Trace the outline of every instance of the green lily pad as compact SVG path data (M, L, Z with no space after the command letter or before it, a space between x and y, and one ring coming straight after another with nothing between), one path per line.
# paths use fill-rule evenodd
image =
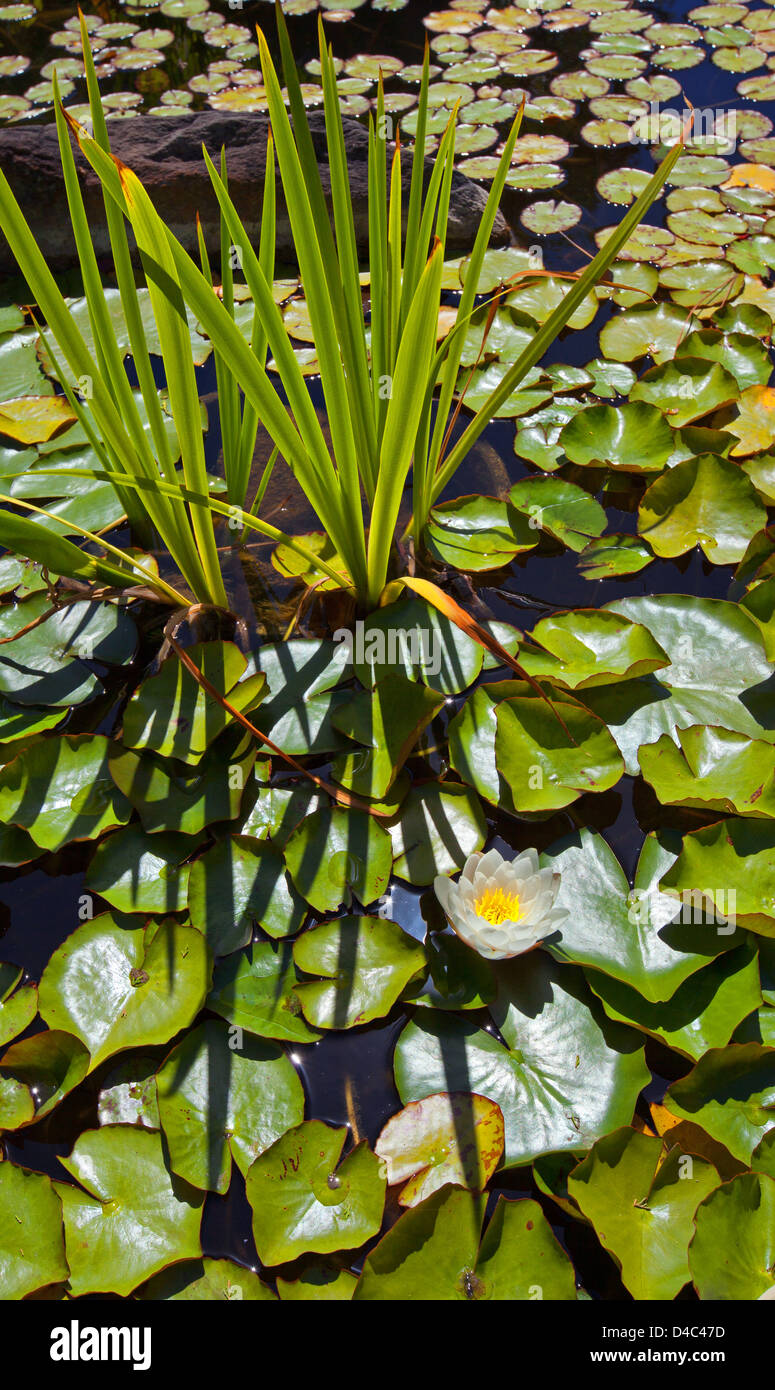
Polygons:
M530 524L544 530L576 551L581 551L591 538L600 536L605 529L607 518L604 508L581 487L559 478L530 478L514 484L509 493L509 503L516 512L530 516Z
M388 1014L410 980L426 967L425 949L392 921L380 917L350 916L326 922L300 936L293 945L293 958L298 969L309 975L324 976L322 981L297 984L295 992L306 1017L316 1028L341 1029L361 1025Z
M413 884L425 886L432 883L437 874L451 873L462 867L469 854L482 847L486 834L485 820L478 798L468 788L452 783L432 781L413 786L402 803L400 810L387 826L392 842L394 876Z
M26 829L39 847L53 852L73 840L97 839L105 830L127 823L132 813L130 802L112 782L108 770L108 756L115 746L104 735L84 735L48 738L32 744L0 772L0 819Z
M0 1276L5 1299L19 1300L41 1288L67 1280L69 1271L65 1256L61 1203L48 1176L5 1161L0 1166Z
M669 1087L664 1102L669 1112L677 1117L699 1125L746 1165L750 1164L753 1151L772 1125L772 1106L775 1099L775 1050L750 1043L709 1050L701 1057L689 1074Z
M192 922L206 938L213 955L224 955L250 943L254 921L271 936L280 937L293 934L301 928L308 909L289 882L281 852L270 844L257 845L251 840L235 837L229 837L217 842L193 863L189 879L188 906Z
M207 1006L237 1028L244 1029L257 1036L292 1043L314 1042L318 1034L309 1028L301 1014L301 1006L294 989L300 980L288 945L283 945L276 952L271 943L257 943L245 954L235 955L215 968L212 988L207 1000Z
M38 995L36 983L31 982L21 984L17 989L17 984L23 973L19 968L0 963L0 1048L23 1032L34 1018L38 1010Z
M444 932L429 934L426 942L429 970L427 978L423 982L413 981L405 989L403 999L417 1006L445 1009L469 1009L485 1007L495 998L495 983L492 965L453 934Z
M630 986L595 971L586 971L589 984L602 1003L608 1016L615 1020L630 1023L695 1061L711 1048L725 1045L730 1040L739 1024L759 1006L761 996L757 955L754 947L745 944L735 949L726 951L710 964L692 974L677 990L669 1001L650 1002ZM715 928L710 924L703 929L711 940ZM694 915L687 905L683 913Z
M336 728L362 746L357 752L345 754L332 765L335 778L357 795L378 798L385 797L423 731L444 705L444 697L424 684L407 680L401 672L392 672L380 679L372 690L356 694L334 714L333 719Z
M598 1137L631 1118L635 1098L649 1077L635 1033L604 1021L577 970L556 964L541 950L520 957L515 970L510 964L498 969L500 997L490 1011L506 1045L471 1023L438 1014L424 1015L408 1025L397 1042L395 1058L396 1083L404 1105L444 1089L469 1089L498 1103L505 1118L505 1168L519 1166L545 1153L583 1151Z
M625 1286L636 1300L673 1300L689 1279L688 1247L694 1231L694 1214L700 1202L718 1185L719 1176L713 1165L694 1155L689 1158L690 1168L677 1146L665 1154L661 1139L624 1127L598 1140L585 1160L570 1174L567 1188L595 1229L602 1244L615 1258Z
M613 613L591 610L575 610L567 613L557 613L538 622L530 635L531 644L536 642L544 651L525 646L520 650L520 663L529 674L541 679L545 678L570 689L581 689L651 672L669 664L667 656L644 627Z
M231 1181L232 1159L244 1176L255 1159L304 1118L304 1093L291 1061L277 1047L243 1036L234 1047L225 1024L209 1020L191 1032L172 1050L157 1074L159 1117L168 1148L171 1170L196 1188L225 1193Z
M589 543L580 553L578 563L579 571L585 579L593 580L602 579L637 573L651 563L654 554L639 538L622 533L612 533Z
M568 230L577 225L581 218L583 210L576 204L551 199L530 204L520 213L520 221L531 231L541 236Z
M40 980L39 1003L42 1018L53 1028L62 1028L82 1041L90 1053L92 1071L103 1059L126 1048L166 1042L181 1028L189 1024L203 1004L210 982L210 964L204 939L198 931L170 920L146 927L124 926L107 912L79 926L53 954Z
M233 820L239 813L245 784L252 775L257 749L255 741L250 735L241 737L238 730L238 745L231 750L219 748L218 754L206 754L195 767L185 765L177 770L171 763L115 745L110 749L107 761L110 776L125 798L138 812L144 830L150 834L172 828L181 834L196 835L212 822Z
M590 406L573 417L564 428L560 436L560 444L569 459L578 464L589 464L627 471L646 472L662 469L672 451L673 441L669 426L658 409L639 400L632 400L618 407L604 404Z
M66 1033L55 1030L48 1030L11 1045L0 1059L0 1088L9 1081L22 1090L29 1099L30 1112L21 1120L21 1124L34 1123L42 1119L54 1109L66 1095L78 1085L89 1069L89 1052L78 1039ZM0 1129L14 1129L20 1127L6 1118L3 1098L0 1096Z
M659 880L676 858L652 833L643 843L632 890L614 854L602 836L584 828L553 845L542 858L542 866L548 866L561 875L556 905L569 911L547 949L559 960L566 960L600 972L631 987L653 1004L667 1001L687 978L721 953L741 944L741 933L719 934L713 923L698 922L691 911L687 916L674 898L658 891Z
M175 834L146 834L138 826L132 825L100 841L87 874L87 887L98 893L117 910L127 912L165 913L183 911L187 900L190 865L181 861L196 848L189 837Z
M413 1207L448 1183L479 1191L483 1190L496 1168L503 1152L503 1117L498 1106L478 1095L467 1093L450 1094L442 1093L411 1103L391 1118L383 1128L375 1145L375 1152L386 1164L388 1186L405 1183L398 1196L400 1206Z
M73 604L45 617L51 607L47 594L35 594L23 603L4 607L0 612L0 638L15 638L0 648L0 692L19 704L63 707L78 704L103 690L102 683L87 664L96 661L118 665L130 660L137 644L137 629L126 610L109 603ZM32 629L18 636L23 628L36 623Z
M597 191L601 197L611 203L625 206L632 204L646 186L649 180L649 175L645 170L626 168L621 168L610 171L599 178L596 185Z
M276 1301L276 1297L268 1286L260 1280L256 1273L230 1259L205 1259L177 1264L153 1277L134 1294L135 1298L149 1301Z
M437 506L431 511L426 537L431 553L442 562L466 571L481 572L507 566L516 555L534 548L538 543L538 535L525 524L520 535L510 526L506 502L495 498L477 496L460 498Z
M678 428L701 418L737 399L739 387L735 377L717 362L711 363L683 355L672 362L663 363L649 370L635 385L631 394L631 400L648 402L664 411L671 425ZM683 351L689 352L684 344Z
M614 601L606 607L646 626L669 657L672 665L648 676L584 692L584 701L606 722L624 756L627 769L632 775L638 775L638 749L667 733L696 724L718 725L753 737L775 742L768 682L772 674L758 627L738 605L724 601L677 595L648 595ZM735 651L735 663L719 666L719 653Z
M482 647L461 631L459 627L422 599L412 598L380 608L366 619L352 646L354 671L363 686L371 687L383 676L394 671L402 671L409 680L422 681L443 695L456 693L474 682L481 669L483 657Z
M338 808L318 810L308 817L293 832L284 847L286 867L297 891L320 912L333 911L343 903L348 905L352 893L365 906L375 901L384 892L391 873L392 853L390 838L382 826L371 816L363 812Z
M298 1279L290 1280L277 1278L277 1289L281 1301L352 1301L358 1277L348 1270L329 1267L321 1264L306 1267Z
M231 717L216 700L207 694L175 655L163 664L160 673L144 681L130 699L124 714L123 743L130 748L150 748L165 757L173 756L185 762L197 762L217 735L227 726ZM192 646L187 653L210 683L234 707L245 713L253 710L266 693L266 677L260 672L250 673L242 680L247 670L247 660L233 643L213 642Z
M679 748L668 735L640 750L639 759L643 776L653 787L660 801L668 805L687 805L723 813L765 818L775 816L775 747L760 740L752 740L738 733L708 726L694 726L677 732Z
M75 1298L88 1293L116 1293L127 1297L138 1285L169 1263L201 1257L200 1226L204 1195L170 1174L164 1160L162 1137L159 1133L122 1125L81 1133L69 1157L59 1160L83 1188L60 1182L54 1187L62 1202L67 1258L70 1269L70 1290Z
M610 319L602 328L600 334L600 347L604 357L620 361L629 362L648 355L657 363L672 359L681 341L695 326L677 306L662 304L655 308L633 308L624 313Z
M662 879L662 888L675 894L700 892L723 918L731 906L738 924L769 936L775 936L775 827L768 821L733 817L684 836L681 854Z
M101 1125L120 1124L133 1124L157 1131L160 1127L156 1085L157 1057L149 1054L144 1056L134 1051L109 1071L99 1094L98 1103L98 1117Z
M603 791L616 784L624 773L624 765L613 739L604 724L581 706L565 702L555 710L531 691L529 697L515 696L499 702L496 713L495 763L502 782L509 790L511 802L517 812L531 812L557 809L570 804L586 792Z
M694 1284L702 1300L752 1300L768 1295L775 1285L772 1269L775 1238L775 1179L764 1174L751 1173L738 1176L709 1193L696 1212L696 1231L689 1250L689 1263Z
M395 1223L367 1257L354 1296L355 1300L376 1301L413 1300L454 1301L473 1297L480 1286L474 1273L478 1251L483 1212L482 1200L469 1192L446 1186L415 1208L409 1210Z
M348 1130L331 1128L319 1121L309 1121L288 1132L253 1163L246 1178L247 1196L253 1212L253 1232L259 1257L265 1266L285 1263L306 1252L325 1254L358 1247L377 1233L382 1223L385 1185L381 1163L365 1144L360 1144L339 1162Z
M747 475L731 460L709 454L685 460L667 471L648 488L640 505L638 517L640 532L658 556L672 556L686 553L698 544L711 562L717 564L732 564L741 561L751 539L766 523L766 511Z

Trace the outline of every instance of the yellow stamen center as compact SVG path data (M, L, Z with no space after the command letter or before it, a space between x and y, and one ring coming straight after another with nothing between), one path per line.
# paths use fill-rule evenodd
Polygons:
M475 902L476 915L493 925L500 925L506 921L516 921L519 917L519 899L518 894L514 892L508 893L499 887L486 889Z

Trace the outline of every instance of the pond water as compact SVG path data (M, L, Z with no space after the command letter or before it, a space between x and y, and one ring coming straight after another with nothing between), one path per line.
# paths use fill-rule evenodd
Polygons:
M583 578L576 553L545 536L538 548L496 571L471 576L448 575L451 593L476 612L527 630L548 613L567 608L598 608L619 598L648 594L684 594L715 598L738 597L731 565L712 565L697 547L677 559L654 559L641 573L594 580ZM573 113L540 121L527 115L525 133L555 136L568 147L558 158L563 182L547 190L508 188L503 207L518 248L540 243L547 268L576 270L595 249L594 233L619 219L623 209L606 201L596 187L601 176L621 168L654 169L648 142L595 146L581 130L590 119L587 100L579 99ZM400 1107L392 1072L392 1050L408 1013L397 1006L386 1020L357 1030L330 1034L314 1045L294 1047L292 1055L306 1090L309 1117L346 1125L373 1144L386 1120ZM52 952L72 931L92 846L74 845L38 865L0 871L0 958L22 965L30 979L38 979ZM695 828L713 816L662 807L644 780L625 776L611 792L583 796L564 812L519 828L520 841L544 848L579 825L595 828L613 848L631 882L644 837L654 827ZM135 111L164 106L166 93L189 92L191 109L202 109L217 92L191 91L190 79L209 73L226 50L149 5L143 13L125 4L92 5L104 21L172 31L159 62L107 72L103 88L117 98L129 92ZM0 113L5 97L32 101L20 119L51 119L45 103L29 87L48 78L47 67L76 6L44 4L32 24L5 22L0 8ZM346 18L331 15L330 36L335 55L347 66L358 55L389 54L405 65L419 63L433 3L416 0L399 8L359 7ZM97 1095L114 1058L39 1124L1 1140L8 1158L60 1178L57 1155L67 1155L77 1134L97 1123ZM250 566L235 557L228 571L230 597L256 633L276 636L302 587L271 570L268 545L253 545ZM442 499L506 487L537 472L514 452L514 418L495 421ZM528 89L531 100L550 97L557 77L584 69L591 36L585 25L557 31L545 26L530 42L560 60L543 71L486 78L475 86ZM238 1175L226 1196L207 1196L203 1229L204 1254L257 1265L244 1186ZM687 102L721 112L734 107L775 117L775 103L739 96L738 85L748 72L723 70L710 58L730 48L705 49L698 65L667 68L677 78ZM602 469L597 495L607 509L608 529L636 536L644 479L632 474L617 478L605 492ZM108 688L100 703L74 709L63 731L112 731L120 721L126 679L96 665ZM545 360L581 368L598 356L600 332L611 312L605 305L591 326L561 334ZM520 220L526 208L547 197L567 199L580 209L580 220L567 231L538 237ZM417 938L424 936L430 893L394 880L390 914ZM690 1062L650 1038L646 1051L654 1080L645 1098L659 1100L667 1083L690 1068ZM218 472L221 449L214 367L211 361L199 370L200 388L209 408L208 465ZM295 51L302 65L314 57L317 9L299 5L289 20ZM595 1256L587 1289L593 1297L628 1298L612 1259ZM269 5L247 3L234 9L212 2L211 11L229 23L275 25ZM548 1201L544 1205L560 1238L583 1260L588 1234ZM650 24L690 24L691 0L646 4ZM491 1191L536 1196L538 1191L528 1166L495 1177ZM228 86L219 90L240 91L233 79L256 65L248 40L237 35ZM488 807L488 827L496 847L513 846L514 819ZM149 626L129 677L138 680L153 655L159 631ZM278 483L275 500L286 525L293 518L296 502ZM566 464L562 476L594 492L589 469ZM417 92L397 71L386 84L389 94ZM646 220L664 227L667 213L663 199ZM730 5L718 24L734 25L739 6ZM610 92L619 95L630 78L611 77ZM318 381L309 379L314 402L323 405ZM14 76L12 54L30 61ZM769 50L757 75L771 76ZM496 139L502 139L507 124L494 121ZM143 1050L159 1060L167 1046Z

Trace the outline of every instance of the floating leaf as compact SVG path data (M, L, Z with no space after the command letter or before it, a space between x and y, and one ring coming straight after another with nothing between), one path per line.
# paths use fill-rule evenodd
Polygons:
M87 664L95 661L118 665L131 659L137 643L137 632L133 620L124 609L110 603L74 604L50 613L51 607L47 594L35 594L23 603L4 606L0 612L0 638L15 638L0 648L0 691L19 704L65 707L78 704L92 695L102 693L102 683ZM21 632L32 624L31 631Z
M615 1257L625 1286L636 1300L674 1299L689 1279L688 1247L694 1230L693 1217L700 1202L718 1185L719 1177L713 1165L694 1155L689 1159L690 1169L677 1146L665 1154L662 1140L625 1127L598 1140L585 1160L568 1177L568 1191L592 1223L604 1247Z
M453 1094L441 1093L410 1104L389 1120L382 1130L375 1146L375 1153L386 1162L388 1185L405 1184L398 1196L399 1205L412 1208L447 1183L482 1191L495 1170L503 1152L503 1117L498 1106L478 1095L463 1093Z
M775 1179L755 1172L741 1175L718 1187L703 1202L696 1212L696 1231L689 1250L689 1262L694 1283L701 1300L759 1300L773 1289L773 1246L775 1242Z
M42 976L39 989L41 1015L51 1028L61 1028L83 1041L91 1056L91 1070L110 1055L127 1048L166 1042L181 1028L189 1024L203 1004L210 983L210 965L204 938L196 931L170 920L143 928L123 925L109 912L79 926L53 954Z
M578 464L589 464L636 472L661 470L673 450L673 441L670 428L657 408L636 399L617 407L603 404L591 406L575 415L564 428L560 436L560 443L569 459Z
M49 440L63 429L73 424L76 418L64 396L42 395L3 400L0 404L0 434L24 444L31 444Z
M114 746L104 735L87 735L52 737L38 742L22 752L0 772L0 819L27 829L35 843L43 849L54 851L74 840L96 839L106 830L126 823L131 817L131 805L112 782L108 768L108 756Z
M605 726L581 706L562 703L561 715L531 691L530 697L515 696L499 702L496 713L495 762L502 781L509 789L511 801L517 812L557 809L570 804L586 792L605 790L618 782L624 771L624 766L613 739Z
M723 920L730 911L738 924L770 936L775 935L775 827L769 821L735 818L722 821L685 835L680 856L663 878L661 887L675 894L700 893Z
M520 535L509 523L506 503L496 498L476 496L459 498L432 508L426 534L429 548L436 558L461 570L480 572L508 565L516 555L536 547L539 537L525 525Z
M87 874L87 885L119 911L128 912L167 913L181 911L186 907L190 865L181 861L194 850L195 844L189 837L170 833L147 835L137 825L130 826L100 841Z
M231 836L220 840L195 861L191 868L188 893L188 908L193 923L206 938L213 955L224 955L246 945L251 940L254 921L271 936L278 937L294 934L302 926L307 909L289 881L281 852L270 844L257 845L251 840Z
M597 1137L631 1118L635 1097L649 1078L634 1033L602 1021L577 971L555 964L541 949L520 958L515 969L508 965L499 969L499 999L490 1011L506 1045L474 1024L435 1013L408 1024L397 1042L395 1058L396 1082L404 1105L441 1090L468 1089L499 1104L505 1120L505 1168L521 1165L544 1153L578 1151L589 1147Z
M667 734L655 743L641 748L639 755L642 773L663 803L687 805L723 813L765 818L775 816L775 749L772 745L720 728L693 726L677 732L679 748Z
M380 679L372 690L357 694L332 716L335 727L362 746L358 752L346 754L333 764L335 779L360 796L381 798L385 796L422 733L444 704L444 697L423 684L407 680L400 672L393 672Z
M629 773L638 775L637 753L641 745L655 742L663 734L695 724L715 724L747 735L774 741L768 682L772 674L758 627L738 605L724 601L677 595L647 595L615 601L606 607L646 626L669 657L672 665L649 676L584 692L584 700L607 724L623 754ZM719 666L719 653L735 650L735 665Z
M162 1271L135 1292L135 1298L150 1301L275 1301L275 1296L267 1285L261 1281L256 1273L230 1259L205 1259L191 1262L182 1262Z
M88 1293L115 1293L125 1296L156 1271L178 1260L197 1258L202 1254L199 1233L204 1195L170 1174L164 1160L162 1139L160 1133L122 1125L81 1133L69 1157L59 1160L84 1189L63 1182L55 1185L63 1207L67 1259L70 1269L70 1290L75 1298Z
M388 1014L410 979L425 969L426 959L425 949L392 921L380 917L350 916L327 922L305 933L294 943L293 958L297 967L306 974L324 976L323 981L297 984L295 991L307 1018L316 1028L339 1029L357 1026Z
M593 580L609 578L638 572L649 564L653 558L652 552L639 538L621 533L613 533L590 542L580 553L578 563L579 570L585 579Z
M467 788L456 784L433 781L413 786L402 803L400 810L387 826L392 842L394 876L416 885L427 885L432 883L437 874L448 874L462 868L468 855L483 846L486 834L484 815L476 795Z
M665 654L646 629L615 614L602 611L577 610L567 613L560 613L541 620L531 632L531 642L539 644L545 651L524 647L520 653L520 662L528 673L541 679L547 678L570 689L581 689L647 673L669 664Z
M285 847L286 868L298 892L320 912L333 911L343 903L349 904L351 893L365 906L375 901L384 891L390 876L392 857L390 838L382 826L366 813L337 808L319 810L306 818L290 836Z
M5 1299L20 1300L39 1289L67 1280L69 1271L65 1256L61 1203L48 1176L18 1166L7 1160L0 1164L0 1277Z
M750 1164L753 1151L772 1124L772 1106L775 1099L775 1050L751 1043L710 1050L701 1057L688 1075L672 1084L666 1094L664 1104L673 1115L698 1124L745 1164Z
M552 478L530 478L514 485L509 492L509 502L517 512L529 515L532 525L544 530L576 551L583 550L590 538L600 536L606 526L607 518L603 507L582 488L564 480Z
M733 564L741 560L751 539L766 523L766 511L748 477L739 467L727 459L710 454L705 454L697 458L687 459L668 470L647 489L640 506L638 516L639 530L658 556L682 555L698 544L713 564Z
M768 448L775 442L775 389L767 386L753 385L742 392L737 403L739 414L726 428L737 437L738 442L731 451L733 456L745 456L759 452Z
M232 1158L244 1176L254 1160L304 1117L303 1088L289 1059L276 1047L243 1036L235 1047L224 1023L209 1021L192 1031L172 1050L157 1074L159 1114L168 1149L171 1169L194 1187L225 1194L231 1180Z
M165 757L172 756L187 762L196 762L231 719L229 713L202 688L175 655L163 664L159 674L144 681L130 699L124 714L123 743L131 748L151 748ZM253 709L265 695L266 679L262 672L248 672L248 661L233 643L212 642L192 646L187 654L217 691L244 714Z
M259 1257L265 1266L285 1263L306 1252L325 1253L358 1247L377 1233L382 1223L385 1187L380 1162L365 1144L360 1144L339 1162L348 1130L331 1128L319 1121L309 1121L288 1132L252 1164L247 1176L247 1194L253 1213L253 1232Z
M21 1120L22 1124L38 1122L53 1110L65 1096L77 1086L89 1070L89 1053L78 1039L66 1033L49 1029L13 1044L0 1059L0 1090L8 1080L29 1097L29 1111ZM14 1129L21 1126L6 1119L3 1102L0 1097L0 1129Z
M282 946L276 951L270 943L257 943L245 954L236 955L216 966L212 988L206 1006L236 1027L260 1037L295 1043L314 1042L318 1035L309 1028L301 1014L301 1006L294 987L299 983L299 975L294 966L289 945Z

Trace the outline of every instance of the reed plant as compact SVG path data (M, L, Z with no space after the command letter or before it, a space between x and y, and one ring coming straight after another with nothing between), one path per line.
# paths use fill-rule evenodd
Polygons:
M476 291L520 127L521 109L507 135L467 266L453 329L439 341L442 276L454 162L457 109L452 111L429 175L425 164L429 79L427 51L420 89L408 195L404 209L401 141L391 150L381 84L368 133L368 301L364 297L334 60L320 24L320 60L331 187L329 210L285 22L279 5L277 15L283 85L262 32L257 31L271 132L267 148L260 243L254 248L229 192L226 160L204 152L221 220L220 287L215 280L200 231L199 266L167 227L135 173L113 156L83 18L82 31L92 131L74 122L57 99L56 112L64 177L95 350L81 336L4 176L0 172L0 224L36 299L52 348L75 379L90 378L90 399L79 400L62 365L58 377L94 448L99 465L83 475L111 479L140 545L159 539L197 602L227 605L216 540L216 518L225 516L241 536L253 532L292 547L308 568L350 592L363 610L377 606L401 572L399 517L411 475L411 517L403 536L419 547L432 507L480 435L603 276L662 188L682 146L671 149L624 219L454 441L450 437L464 344L478 303ZM326 437L272 288L275 258L275 159L287 209L319 367L330 441ZM76 172L70 130L101 181L118 288L150 431L143 426L106 304ZM300 538L281 532L259 515L265 488L277 457L285 459L330 540L334 557L325 559ZM213 496L209 488L188 322L191 317L209 337L214 349L224 453L225 495ZM155 317L169 399L180 447L180 471L172 456L142 324L127 228L133 232ZM33 557L45 543L33 521L2 511L0 540ZM142 558L112 548L108 571L155 588L168 601L180 590L159 583ZM233 247L255 306L249 339L235 321ZM250 509L246 505L258 425L265 429L275 445ZM57 562L65 574L65 541L60 542Z

